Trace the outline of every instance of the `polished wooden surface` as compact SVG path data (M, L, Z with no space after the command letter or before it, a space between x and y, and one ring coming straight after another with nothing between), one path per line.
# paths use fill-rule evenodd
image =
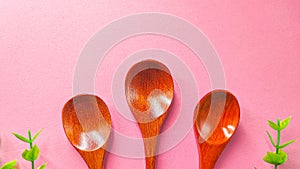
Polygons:
M110 113L106 105L103 100L96 96L92 95L85 94L76 96L69 100L64 106L62 113L62 120L65 133L70 142L80 154L90 169L103 169L103 161L105 153L105 147L109 138L111 127L111 122Z
M172 77L168 68L161 63L153 60L147 60L136 64L131 68L127 74L125 84L125 91L127 102L129 106L132 113L137 121L143 137L144 143L145 152L146 160L146 169L154 169L156 161L157 137L159 134L164 121L167 115L167 113L172 101L174 92L174 86Z
M200 169L213 169L220 155L228 143L230 141L238 126L240 117L240 108L236 97L227 91L223 90L214 90L203 97L198 104L195 110L194 115L195 120L194 129L198 145Z

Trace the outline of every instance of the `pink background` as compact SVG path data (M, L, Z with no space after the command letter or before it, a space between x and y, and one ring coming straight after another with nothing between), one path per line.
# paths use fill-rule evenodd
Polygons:
M49 169L72 168L78 169L87 168L84 162L70 144L64 134L61 122L61 111L64 104L72 95L72 85L74 69L81 50L85 44L100 28L114 20L127 15L145 12L159 12L168 13L181 17L195 25L205 33L212 43L217 51L225 71L227 89L234 93L239 100L241 107L241 117L240 126L235 136L220 158L215 168L219 169L262 168L273 168L261 160L267 151L273 150L264 131L269 128L266 121L292 116L291 125L283 132L283 142L292 139L299 139L300 109L299 99L300 95L300 1L296 0L230 1L198 1L194 0L186 1L118 1L80 1L76 0L70 1L53 0L49 1L34 1L0 0L0 93L2 97L0 101L0 135L1 139L0 156L0 165L9 160L18 159L21 168L29 168L31 164L21 159L20 154L28 146L14 138L10 132L17 132L25 135L28 128L35 132L43 127L43 131L36 143L41 147L41 156L37 162L38 164L47 161ZM120 116L113 103L110 92L110 83L112 79L113 73L124 57L128 56L136 51L149 48L160 48L170 51L178 56L191 69L199 86L199 98L211 90L207 73L203 66L190 50L177 41L163 37L151 35L129 38L115 47L108 54L103 67L99 67L95 82L95 93L104 99L107 103L111 112L115 130L139 137L139 130L135 123L130 122ZM157 161L158 167L167 169L198 168L198 154L192 129L182 142L171 150L159 156ZM106 162L106 168L113 169L121 168L128 169L139 169L144 168L144 160L121 157L113 154L108 154ZM300 142L298 141L285 149L289 156L287 163L281 169L300 168ZM170 115L170 121L166 127L171 126L176 119L176 115Z

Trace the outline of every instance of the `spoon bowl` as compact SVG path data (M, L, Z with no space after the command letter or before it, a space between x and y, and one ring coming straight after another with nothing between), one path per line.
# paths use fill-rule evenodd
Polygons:
M83 158L90 169L98 169L103 168L103 161L105 153L105 148L109 138L111 129L111 120L109 111L106 105L103 100L98 97L94 95L85 94L83 95L78 95L70 99L64 106L62 113L62 117L63 127L66 135L70 142Z
M141 131L144 143L145 152L146 160L146 169L153 169L155 168L157 141L157 137L159 134L163 123L167 115L167 113L173 99L174 91L174 86L172 77L170 72L168 68L160 62L152 60L146 60L133 65L129 71L126 76L125 87L125 91L126 99L130 109L138 123L139 127Z
M219 157L226 146L231 139L235 132L238 126L240 117L240 108L237 100L235 96L229 92L225 90L214 90L203 97L197 105L195 109L194 116L195 121L194 125L194 129L196 138L198 145L198 150L200 157L200 169L213 169Z

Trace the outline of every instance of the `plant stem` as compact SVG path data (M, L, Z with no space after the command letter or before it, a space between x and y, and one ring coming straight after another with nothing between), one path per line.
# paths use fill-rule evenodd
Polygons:
M30 149L32 149L33 148L32 143L31 133L29 129L28 132L28 134L30 142L29 145L30 143ZM34 169L34 160L31 161L32 167L32 169Z
M276 154L280 153L279 152L279 148L278 147L280 146L280 142L281 134L280 130L281 129L277 130L277 139L276 150ZM280 126L280 119L277 120L277 125ZM278 165L276 164L275 163L274 169L277 169Z
M278 147L280 146L280 142L281 134L280 130L281 129L277 130L277 139L276 150L276 154L280 153L279 152L279 148ZM278 126L280 126L280 119L278 119L277 122Z

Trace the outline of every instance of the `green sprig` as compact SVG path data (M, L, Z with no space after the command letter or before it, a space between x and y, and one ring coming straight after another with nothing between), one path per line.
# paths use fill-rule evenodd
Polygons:
M285 129L288 125L290 122L290 117L287 118L283 120L277 119L277 123L274 122L269 120L268 121L269 126L276 131L277 131L277 140L276 145L273 138L269 132L267 131L266 131L269 138L271 142L273 147L275 148L275 152L267 152L263 159L266 162L274 165L274 169L277 169L279 165L285 163L288 157L287 153L285 151L281 150L295 141L296 140L292 140L287 142L283 144L280 143L281 137L281 131Z
M40 134L42 130L39 130L32 138L31 132L32 131L28 130L28 138L26 138L26 137L16 133L12 133L15 137L22 141L26 143L29 143L29 149L25 149L22 154L22 158L27 161L30 161L31 163L32 169L36 168L35 167L35 160L39 157L40 151L40 150L36 144L33 144L33 143L37 138ZM3 165L0 169L16 169L16 160L14 160ZM45 169L47 164L48 163L45 163L43 164L36 169Z

